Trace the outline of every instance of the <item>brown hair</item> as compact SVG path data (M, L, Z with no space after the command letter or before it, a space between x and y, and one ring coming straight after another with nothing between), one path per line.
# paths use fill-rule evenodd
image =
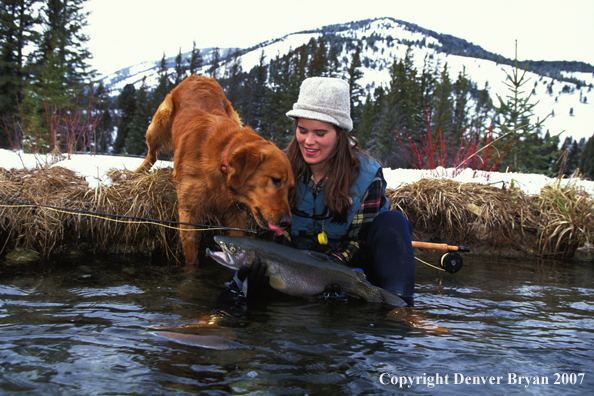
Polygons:
M357 140L350 135L348 131L337 126L333 125L337 134L337 142L335 150L330 155L328 163L329 169L329 178L326 185L325 200L325 206L329 209L333 216L333 221L339 223L343 223L347 221L351 205L350 191L358 176L360 161L356 153L367 155L365 152L359 149ZM295 134L286 149L286 154L291 164L295 179L295 186L290 193L289 197L292 208L297 204L298 178L306 165L298 144ZM295 133L299 119L295 118L292 128L293 132Z

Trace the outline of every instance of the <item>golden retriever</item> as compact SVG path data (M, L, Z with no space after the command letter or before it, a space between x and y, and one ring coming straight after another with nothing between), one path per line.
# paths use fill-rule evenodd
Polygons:
M219 217L226 227L247 228L247 215L244 209L249 208L259 226L281 234L283 229L291 224L291 215L287 192L294 186L294 179L290 164L286 156L277 146L261 137L250 127L242 127L239 116L225 96L221 87L213 78L189 76L168 94L155 113L146 133L148 154L136 172L147 172L157 159L158 151L165 146L174 147L174 166L173 179L177 190L179 222L183 223L202 224L210 216ZM182 224L180 233L186 264L198 264L198 249L201 231L190 231L196 227ZM242 231L230 230L228 235L242 235Z

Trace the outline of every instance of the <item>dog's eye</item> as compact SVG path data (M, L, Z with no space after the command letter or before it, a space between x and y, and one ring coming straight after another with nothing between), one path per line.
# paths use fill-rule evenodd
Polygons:
M271 180L275 186L280 187L282 182L280 178L271 177Z

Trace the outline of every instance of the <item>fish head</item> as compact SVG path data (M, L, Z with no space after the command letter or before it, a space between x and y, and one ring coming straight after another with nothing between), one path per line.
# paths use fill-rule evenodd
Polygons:
M221 249L221 251L214 251L207 249L207 255L212 258L220 264L226 267L237 270L241 268L244 265L251 265L256 257L251 252L231 237L219 236L215 236L214 239Z

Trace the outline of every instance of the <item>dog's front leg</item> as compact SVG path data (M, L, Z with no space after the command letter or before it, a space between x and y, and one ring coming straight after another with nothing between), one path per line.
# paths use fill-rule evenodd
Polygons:
M184 224L183 224L180 227L180 236L186 264L195 265L199 265L198 252L198 248L200 240L200 231L196 231L196 227ZM194 223L193 219L197 218L192 215L191 209L180 206L178 212L180 223Z

